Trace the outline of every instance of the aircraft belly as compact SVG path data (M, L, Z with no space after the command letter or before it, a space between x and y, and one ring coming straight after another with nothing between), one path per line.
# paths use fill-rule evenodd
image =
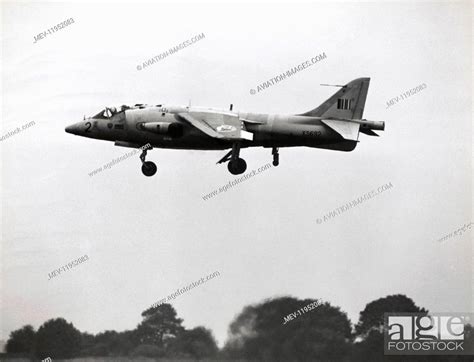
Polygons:
M168 136L149 134L137 136L130 141L140 144L150 143L154 147L158 148L179 149L200 149L219 150L226 149L233 146L230 142L219 140L203 135L185 135L181 137L175 138Z

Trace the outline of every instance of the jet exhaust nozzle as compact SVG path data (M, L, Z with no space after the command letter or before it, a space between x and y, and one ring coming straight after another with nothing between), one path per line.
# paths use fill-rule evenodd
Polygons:
M361 124L363 128L367 128L373 130L379 130L384 131L385 126L385 122L383 121L375 121L365 120L366 119L362 120Z

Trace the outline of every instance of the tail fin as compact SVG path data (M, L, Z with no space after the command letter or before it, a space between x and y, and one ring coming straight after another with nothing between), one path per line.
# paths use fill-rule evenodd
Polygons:
M300 115L305 116L331 118L354 119L362 119L365 104L369 86L370 78L359 78L350 82L344 86L327 100L315 109Z

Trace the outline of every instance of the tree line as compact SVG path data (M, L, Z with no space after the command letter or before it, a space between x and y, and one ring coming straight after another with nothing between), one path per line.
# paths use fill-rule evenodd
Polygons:
M135 329L120 332L109 330L95 335L77 330L74 325L61 318L51 319L42 324L37 331L29 324L11 333L6 345L7 357L20 355L31 358L41 358L64 359L78 357L144 357L178 359L188 358L197 360L282 361L375 361L473 361L471 356L392 356L384 355L383 338L384 312L430 313L424 308L417 306L411 298L399 294L384 297L370 302L360 313L358 322L354 325L340 308L320 299L300 299L292 297L271 298L257 304L244 307L230 324L228 338L223 348L219 349L211 331L203 326L187 329L182 326L183 321L171 304L164 304L147 309L141 314L142 320ZM302 314L284 324L282 318L316 301L317 307ZM468 325L464 336L466 347L474 345L474 329Z

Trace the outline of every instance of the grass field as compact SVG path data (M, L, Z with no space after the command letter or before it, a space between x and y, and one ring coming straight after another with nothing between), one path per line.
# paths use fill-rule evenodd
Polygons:
M198 361L203 362L215 362L219 361L226 362L224 361L233 362L248 362L243 360L231 360L203 359L176 359L158 358L136 357L83 357L85 358L63 359L53 359L53 362L69 361L80 362L142 362L194 362ZM22 362L39 361L41 360L31 360L27 358L21 357L9 357L0 355L0 362L6 361L18 362Z

